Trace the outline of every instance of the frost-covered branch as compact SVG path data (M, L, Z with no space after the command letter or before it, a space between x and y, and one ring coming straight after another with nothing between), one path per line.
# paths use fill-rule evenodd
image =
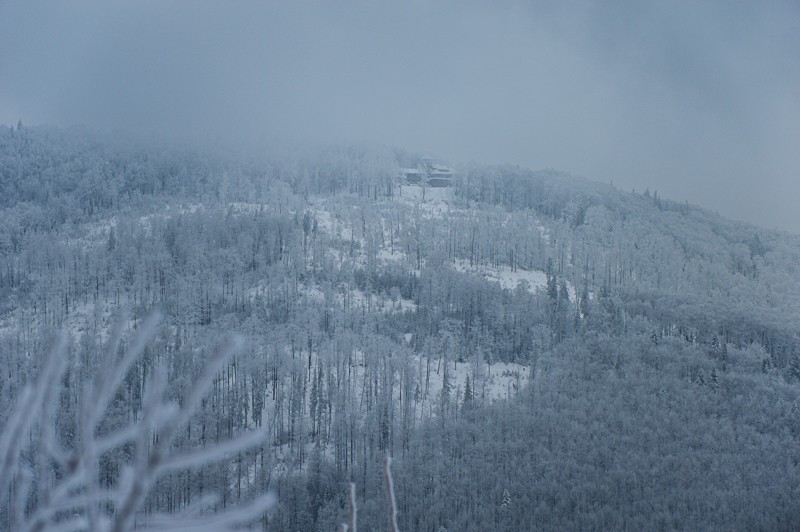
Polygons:
M348 483L347 493L349 509L349 523L340 525L342 532L357 532L357 510L356 501L355 484L352 482Z
M391 471L391 457L387 454L384 460L384 478L386 485L387 501L388 507L389 527L391 532L398 532L397 516L396 501L395 497L393 479Z
M154 313L142 323L129 348L121 357L117 355L127 320L120 320L111 333L95 382L85 384L80 394L81 404L77 417L78 441L72 449L62 449L56 429L55 410L62 389L67 362L67 337L62 334L43 363L38 379L33 385L24 388L0 435L0 500L7 501L5 520L12 529L33 532L47 530L83 530L125 532L137 527L137 515L154 483L166 472L202 467L258 445L268 436L264 430L252 431L218 444L175 453L172 444L178 432L188 423L219 372L242 343L237 336L230 336L211 358L180 406L164 399L167 382L165 369L157 365L148 377L141 415L137 422L98 436L98 428L127 374L156 332L160 317ZM257 519L277 501L273 494L265 494L246 505L217 513L209 511L216 498L203 497L179 514L147 516L138 526L154 530L222 530L236 528ZM123 470L120 480L110 489L101 488L98 482L98 465L103 454L131 443L136 447L131 464Z

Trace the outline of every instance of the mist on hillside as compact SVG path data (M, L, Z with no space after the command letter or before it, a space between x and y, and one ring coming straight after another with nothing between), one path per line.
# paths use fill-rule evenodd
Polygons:
M274 141L370 142L436 154L453 162L515 163L532 168L553 168L641 192L648 189L671 199L703 205L731 217L799 232L800 220L794 207L800 163L793 141L800 135L798 10L792 3L760 5L738 2L621 3L617 4L503 1L489 5L476 2L359 2L233 3L173 1L101 2L91 0L77 3L8 1L0 7L0 122L80 124L213 144L260 149Z
M598 6L588 2L368 2L218 3L206 1L8 1L0 4L0 531L343 531L710 530L800 530L800 221L796 211L797 65L797 7L725 2Z

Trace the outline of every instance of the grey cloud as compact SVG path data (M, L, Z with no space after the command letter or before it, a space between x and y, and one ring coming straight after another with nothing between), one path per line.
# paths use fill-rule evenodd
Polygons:
M800 38L798 9L792 5L725 2L625 2L609 4L593 2L327 2L96 1L71 2L10 0L0 5L0 122L74 123L225 141L279 138L386 143L436 153L455 162L469 159L556 168L630 188L658 190L664 196L700 204L730 216L800 232L800 215L794 204L800 192L796 139L800 138Z

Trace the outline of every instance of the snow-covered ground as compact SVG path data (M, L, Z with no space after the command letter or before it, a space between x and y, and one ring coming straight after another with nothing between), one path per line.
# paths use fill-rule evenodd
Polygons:
M486 266L471 266L469 261L465 259L455 259L452 264L453 267L456 271L478 275L483 277L489 281L499 283L502 288L511 290L516 289L520 282L526 283L529 290L533 292L540 288L546 288L547 278L545 272L537 270L526 270L519 268L513 270L509 267L504 265L497 268Z
M408 311L416 311L417 307L415 302L409 299L398 297L394 300L389 296L378 294L366 294L358 288L351 288L345 293L338 291L334 293L333 305L342 308L364 308L370 311L380 312L386 314ZM299 292L311 300L321 303L325 301L325 295L317 286L299 286ZM254 297L256 292L251 291L251 295Z
M423 201L435 203L436 202L448 202L454 200L454 189L450 187L424 187L420 185L399 185L397 195L401 201Z
M466 380L469 376L473 402L481 404L507 400L519 394L530 379L530 369L526 366L514 363L500 363L488 364L481 360L448 362L429 353L412 354L407 350L390 354L393 384L393 406L398 415L401 409L401 395L403 388L412 390L412 395L404 397L405 401L413 401L411 426L441 416L442 394L446 377L449 386L449 415L456 416L464 403ZM374 371L377 366L386 367L381 363L370 359L369 354L359 350L354 350L346 363L351 385L349 395L352 401L360 401L369 390L365 389L367 370ZM273 474L280 476L299 473L310 467L310 459L301 465L293 461L294 454L286 443L275 448ZM270 426L274 423L276 402L272 398L271 393L266 393L262 416L263 424ZM293 361L287 361L290 365L288 371L307 373L308 354L301 354ZM291 396L292 379L285 375L280 383L280 393L284 399ZM303 403L304 417L308 416L307 408L310 403L311 384L304 386L305 395ZM321 363L325 366L331 362L321 361L317 352L311 354L311 364L315 369ZM330 461L334 459L334 446L330 444L321 451ZM306 458L312 457L313 443L304 443ZM406 344L410 342L412 335L408 333L405 337ZM336 371L333 367L327 366L329 371ZM283 416L287 415L283 404Z
M394 353L391 357L393 361L394 397L395 408L399 409L404 379L411 379L414 405L413 414L416 422L440 415L441 398L446 378L449 385L450 407L463 406L467 376L469 377L473 400L479 403L488 403L510 399L521 392L530 379L530 367L521 364L500 362L489 364L482 360L462 361L448 361L429 353L410 354L406 351ZM370 364L376 364L363 351L355 350L349 359L349 381L353 384L352 397L359 398L364 394L365 373ZM269 398L265 403L261 418L268 421L273 416L274 402ZM298 355L296 371L306 372L307 355ZM284 378L280 384L286 398L290 393L291 379ZM311 367L317 367L320 363L319 356L315 351L311 356ZM309 404L311 389L309 384L304 390L307 395L305 405ZM404 367L413 371L407 372Z
M547 280L546 273L540 270L527 270L520 268L513 270L508 266L502 264L499 268L483 265L470 265L469 261L464 259L455 259L452 263L452 267L457 271L483 277L488 281L497 283L504 289L515 290L522 282L532 292L546 288ZM565 280L571 301L575 301L578 297L578 291L571 282ZM591 292L588 297L594 298Z
M351 240L353 237L352 228L350 227L341 220L336 218L331 212L323 207L316 207L312 212L317 223L317 229L323 232L333 238L344 240Z
M528 367L520 364L499 362L490 365L483 361L464 362L450 361L447 366L447 376L451 389L451 399L463 404L466 380L469 375L473 398L480 402L492 402L508 399L517 395L528 381L530 372ZM435 404L440 396L444 385L445 371L444 362L432 358L429 368L427 356L417 354L415 358L418 368L418 383L423 394L427 390L423 404L429 415L436 415Z
M430 219L440 219L454 210L452 204L454 200L454 189L447 187L425 187L417 185L400 185L397 200L401 203L418 208L423 216Z

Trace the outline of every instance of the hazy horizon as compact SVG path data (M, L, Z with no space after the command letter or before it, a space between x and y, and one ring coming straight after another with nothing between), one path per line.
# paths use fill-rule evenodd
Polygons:
M275 137L315 142L372 142L433 153L450 160L517 164L535 169L548 167L628 189L657 191L666 198L697 204L728 217L799 233L800 159L795 146L800 134L800 32L800 9L792 4L755 5L729 2L653 4L634 2L607 7L588 2L569 3L507 1L485 6L477 2L364 2L275 4L88 0L68 5L52 1L0 3L0 123L71 125L148 132L185 139L232 140L256 144Z

